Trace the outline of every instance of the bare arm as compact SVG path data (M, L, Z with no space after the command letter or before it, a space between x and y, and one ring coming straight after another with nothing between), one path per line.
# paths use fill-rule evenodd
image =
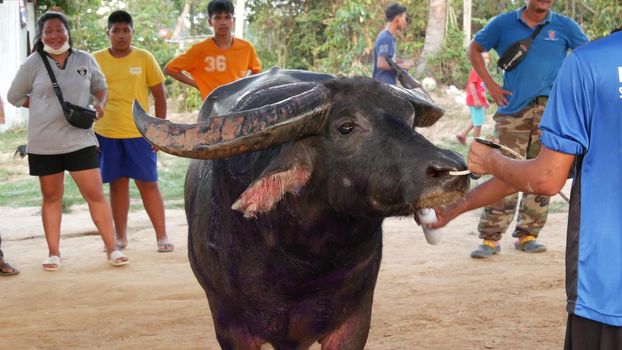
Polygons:
M436 208L437 220L436 224L427 224L431 228L436 228L443 227L456 217L465 212L475 209L490 205L513 193L518 192L515 188L494 177L484 183L471 190L463 197L455 202L443 207Z
M505 95L512 95L511 91L505 90L498 84L493 79L485 64L483 56L484 49L475 41L471 41L467 48L467 53L472 66L485 84L488 89L490 94L495 102L500 106L504 106L508 104L508 101Z
M104 108L107 101L107 89L102 89L94 94L94 105L98 119L102 118L104 115Z
M482 106L482 102L481 102L477 93L477 91L474 84L473 83L469 83L469 86L468 86L471 96L473 96L473 100L476 107L480 107Z
M166 119L167 115L167 105L166 96L163 83L162 83L149 87L149 88L154 99L155 115L157 118Z
M401 68L407 70L413 67L415 63L411 60L405 60L398 58L397 58L395 63ZM377 65L376 63L377 68L381 69L382 70L392 70L392 69L388 63L384 56L379 56L377 60Z
M182 72L173 68L165 67L164 69L164 73L181 82L182 83L186 84L198 89L198 87L195 81L191 78L187 76Z
M528 160L515 160L505 157L495 150L487 146L474 142L471 146L468 158L469 169L473 172L479 174L490 174L495 176L483 184L468 192L466 196L451 204L437 209L437 223L429 226L433 228L443 227L454 218L464 212L492 204L506 196L518 191L548 195L553 195L559 192L564 185L574 160L575 156L551 150L544 146L536 159Z
M574 160L576 156L551 150L543 146L539 154L535 159L527 160L516 160L505 157L497 151L487 146L476 143L472 143L468 158L468 166L472 172L480 174L490 174L520 191L528 193L542 194L551 196L559 192L564 185Z

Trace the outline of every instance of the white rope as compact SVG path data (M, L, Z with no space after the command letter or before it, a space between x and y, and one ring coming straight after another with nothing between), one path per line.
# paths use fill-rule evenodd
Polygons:
M461 176L468 175L472 172L471 171L467 169L468 170L460 171L449 171L448 174L454 176Z

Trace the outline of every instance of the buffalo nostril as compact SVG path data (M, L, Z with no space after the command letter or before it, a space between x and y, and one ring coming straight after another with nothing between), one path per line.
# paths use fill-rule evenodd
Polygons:
M448 174L452 169L447 168L445 167L429 166L428 168L427 166L425 173L427 178L439 178L445 176L449 175Z

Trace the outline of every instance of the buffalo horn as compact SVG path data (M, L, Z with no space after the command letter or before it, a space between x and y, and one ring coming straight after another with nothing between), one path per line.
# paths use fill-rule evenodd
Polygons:
M194 124L178 124L167 120L150 117L135 100L133 108L134 121L139 131L151 144L167 153L183 157L199 159L221 159L244 153L263 149L307 136L317 134L324 124L330 106L327 102L327 90L319 84L310 90L269 105L219 116L212 116L206 121Z

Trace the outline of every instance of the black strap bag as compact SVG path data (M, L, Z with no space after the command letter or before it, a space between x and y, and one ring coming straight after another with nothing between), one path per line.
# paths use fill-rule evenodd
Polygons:
M78 128L87 129L91 128L96 118L96 111L92 109L78 106L64 100L60 89L54 74L47 59L45 54L40 50L37 52L39 52L50 77L54 91L57 96L63 110L64 115L67 121L73 126Z
M543 23L545 24L541 24L535 29L530 37L520 40L514 43L502 54L497 63L497 66L506 72L515 69L521 62L525 58L532 43L535 39L542 29L548 23Z

